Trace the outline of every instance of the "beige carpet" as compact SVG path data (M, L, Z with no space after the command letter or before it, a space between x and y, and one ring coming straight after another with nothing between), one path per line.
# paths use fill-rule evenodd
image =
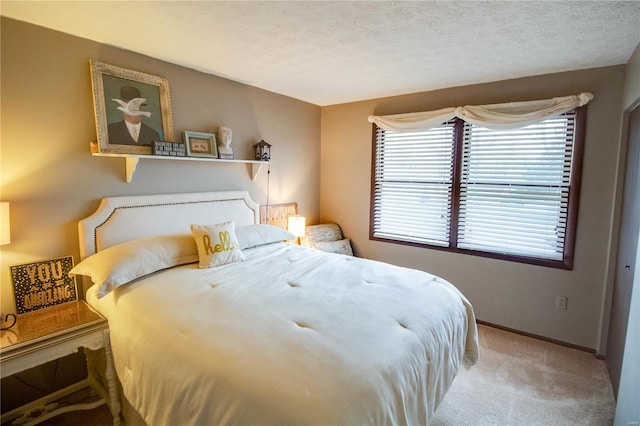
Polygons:
M432 426L473 425L545 425L554 426L577 425L612 425L615 414L615 403L612 389L604 361L596 359L593 354L526 337L479 324L480 360L469 370L461 370L436 412Z

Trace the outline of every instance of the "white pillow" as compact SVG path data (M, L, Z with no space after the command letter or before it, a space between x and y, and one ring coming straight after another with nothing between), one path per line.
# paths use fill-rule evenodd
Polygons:
M135 279L160 270L174 266L198 261L197 249L192 237L187 234L182 235L171 235L138 239L110 247L84 259L69 272L70 276L81 275L89 276L94 283L99 285L96 297L101 298L118 287Z
M317 242L313 244L313 248L324 251L332 253L340 254L344 255L353 256L352 248L350 243L350 239L345 239L341 240L328 242Z
M245 258L241 251L235 232L235 221L228 222L212 225L202 225L192 224L191 229L196 243L199 259L199 268L205 268L214 267L236 262L244 261Z
M290 240L294 240L295 236L283 228L277 226L266 224L255 224L251 225L240 226L236 228L236 235L238 239L241 250L259 246L269 244Z

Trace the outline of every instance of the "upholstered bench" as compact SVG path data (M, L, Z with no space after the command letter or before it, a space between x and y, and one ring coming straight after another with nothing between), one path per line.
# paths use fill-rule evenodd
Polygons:
M305 231L306 235L306 243L311 247L320 250L328 252L346 255L353 256L353 252L351 246L350 239L344 239L343 235L339 226L334 223L329 224L323 224L307 226Z

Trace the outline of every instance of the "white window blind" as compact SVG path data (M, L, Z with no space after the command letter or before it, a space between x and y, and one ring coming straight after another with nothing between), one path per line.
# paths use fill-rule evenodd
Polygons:
M373 202L373 237L419 243L448 246L450 225L452 185L453 177L452 159L454 123L450 122L426 131L397 133L377 128L376 143L376 160Z
M578 110L573 110L518 129L508 130L492 130L465 122L459 118L424 131L397 132L376 127L374 146L375 164L372 189L371 238L420 245L571 269L579 182L579 154L576 162L576 151L582 151L584 120L578 125Z
M575 111L515 130L495 131L465 123L464 132L458 232L458 248L534 257L562 261L566 234L574 136Z

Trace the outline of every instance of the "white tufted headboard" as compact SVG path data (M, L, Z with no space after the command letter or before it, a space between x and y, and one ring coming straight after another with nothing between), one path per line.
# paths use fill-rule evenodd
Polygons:
M108 247L138 238L180 233L191 233L190 224L213 224L233 220L239 225L245 225L259 223L259 205L250 198L247 191L224 191L222 192L190 193L137 196L108 197L103 199L95 213L79 222L80 256L81 260Z

